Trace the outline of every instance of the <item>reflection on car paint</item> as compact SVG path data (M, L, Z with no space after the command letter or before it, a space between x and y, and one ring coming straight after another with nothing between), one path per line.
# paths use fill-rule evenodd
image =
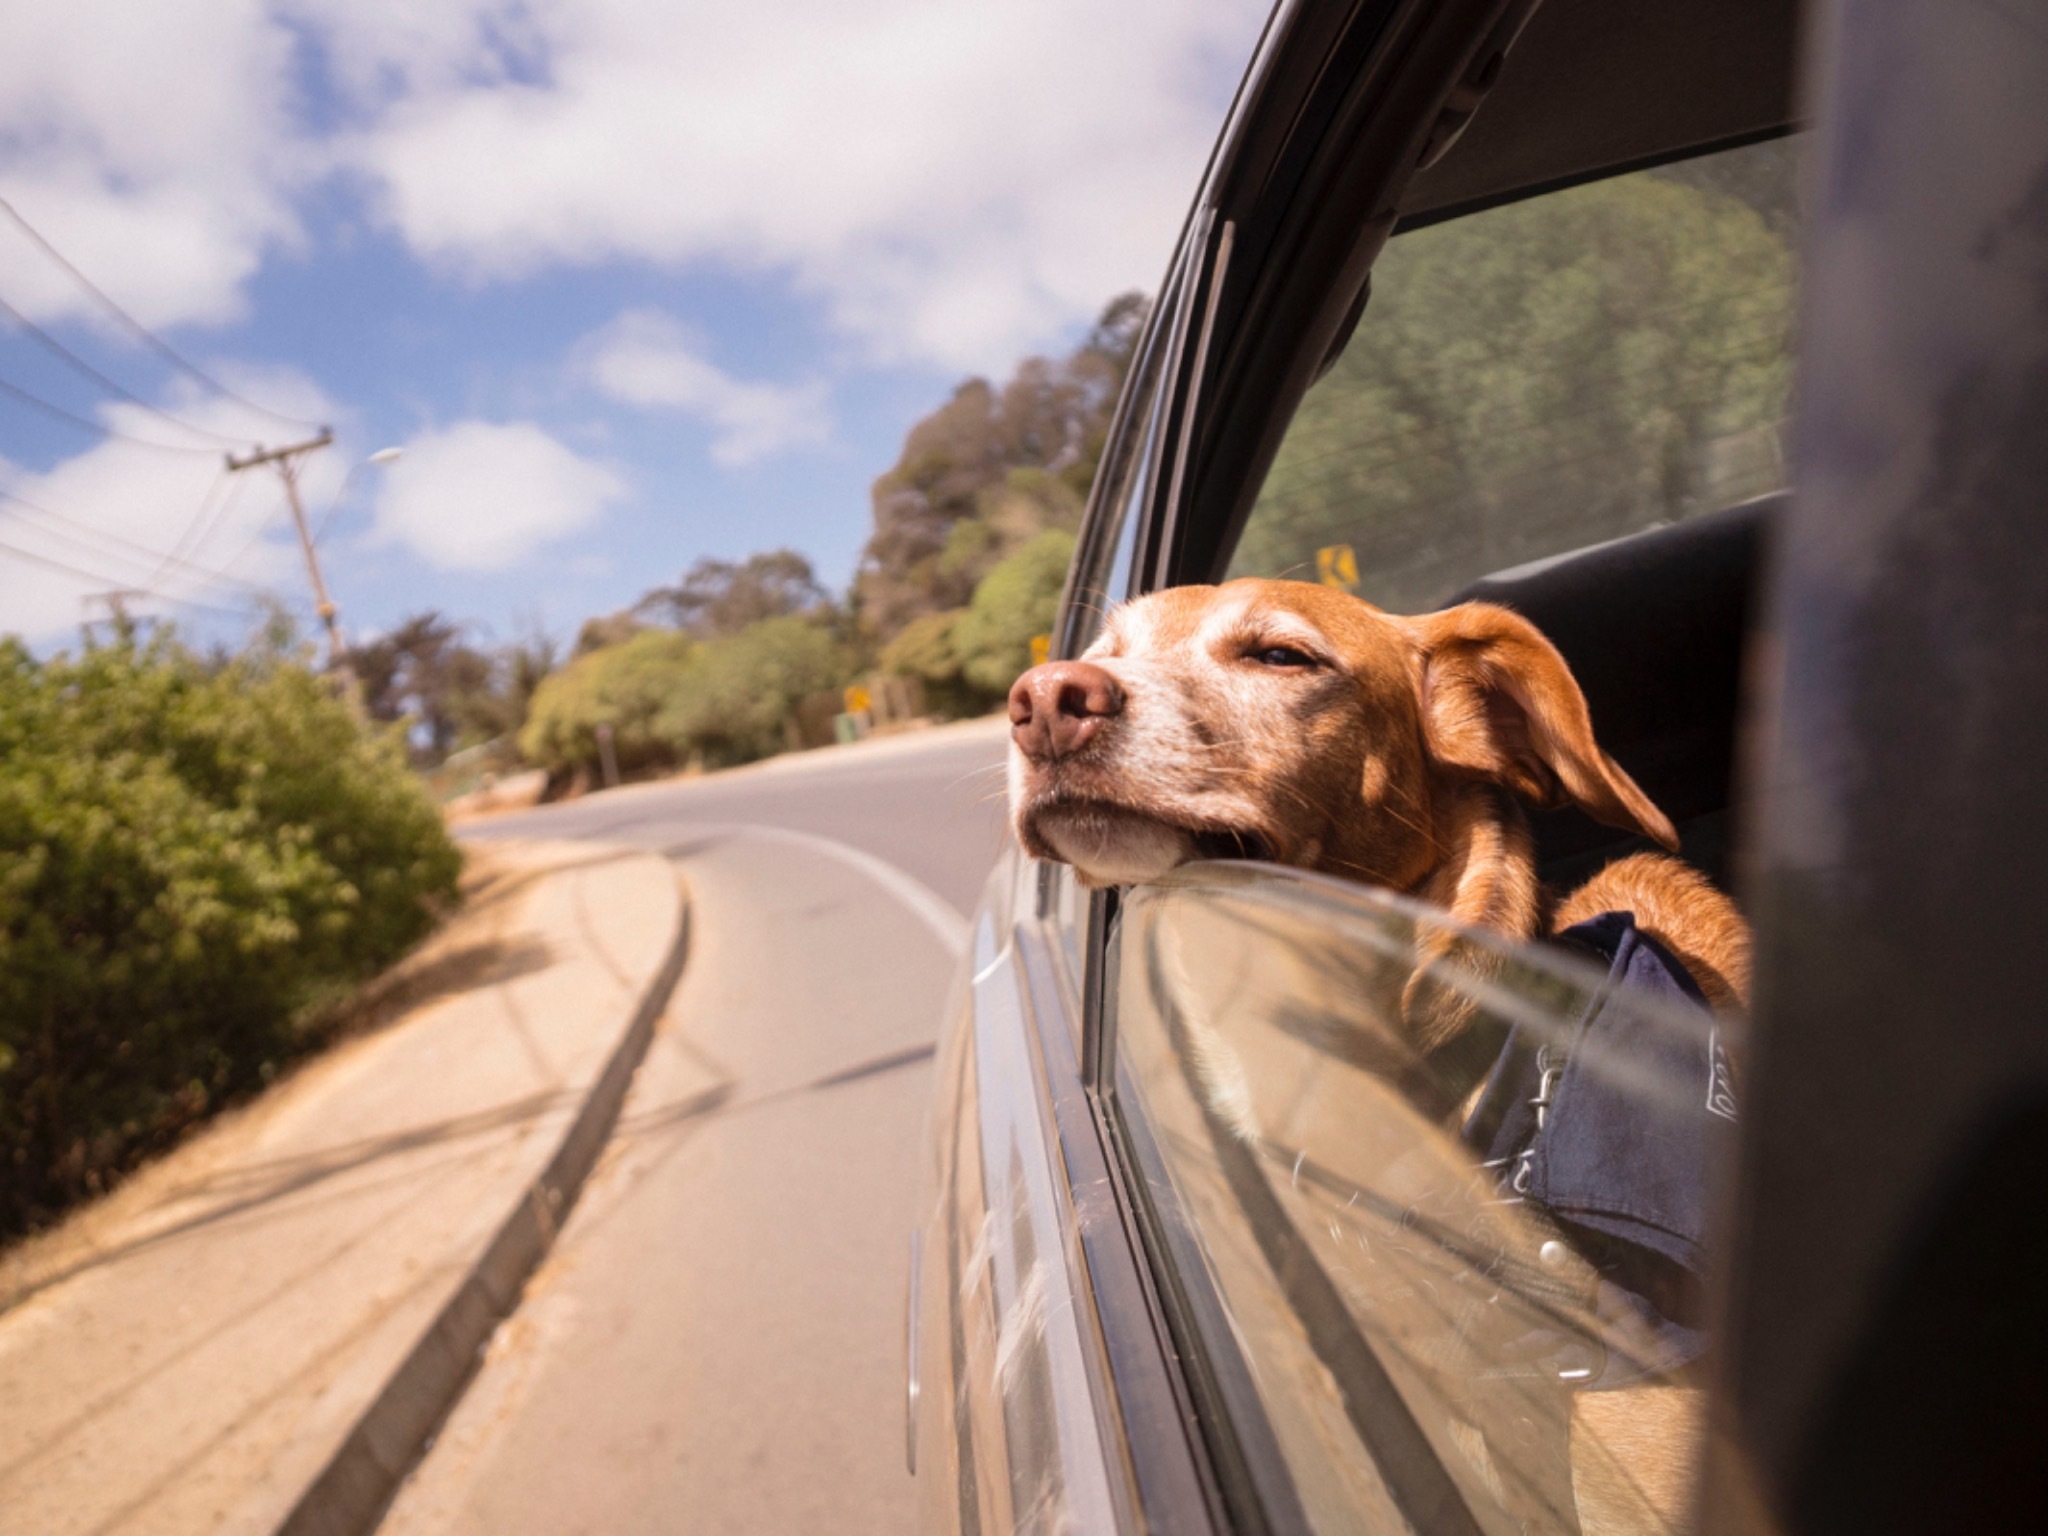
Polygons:
M950 1135L931 1230L943 1236L954 1306L933 1312L928 1322L954 1319L949 1392L928 1394L920 1441L935 1454L926 1494L928 1514L944 1529L1018 1533L1115 1529L1100 1427L1089 1411L1076 1302L1072 1212L1063 1209L1044 1128L1009 1096L978 1093L978 1077L1023 1085L1037 1075L1014 950L985 916L975 933L969 1022L952 1047L960 1058L947 1064ZM934 1422L942 1412L953 1421L940 1436Z

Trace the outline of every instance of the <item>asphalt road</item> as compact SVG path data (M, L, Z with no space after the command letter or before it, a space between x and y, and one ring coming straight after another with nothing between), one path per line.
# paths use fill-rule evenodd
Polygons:
M491 823L471 835L598 839L667 851L690 887L693 923L687 964L668 1016L633 1085L612 1145L516 1316L504 1327L450 1424L393 1507L384 1530L403 1533L902 1532L915 1526L916 1487L903 1466L903 1335L906 1274L934 1042L973 906L1002 839L1000 726L976 725L791 759L730 774L619 791Z

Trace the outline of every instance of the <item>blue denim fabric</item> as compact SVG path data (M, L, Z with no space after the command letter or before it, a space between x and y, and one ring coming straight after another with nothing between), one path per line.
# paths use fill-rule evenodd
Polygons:
M1513 1028L1466 1125L1466 1138L1499 1173L1501 1195L1540 1206L1600 1275L1593 1306L1603 1318L1634 1317L1655 1342L1636 1359L1609 1352L1603 1366L1581 1384L1594 1390L1615 1387L1690 1364L1707 1349L1703 1279L1715 1178L1733 1163L1735 1129L1732 1085L1711 1014L1695 981L1666 948L1636 926L1632 913L1611 911L1568 929L1559 939L1607 963L1608 977L1564 1041L1535 1042L1524 1025ZM1698 1030L1681 1030L1630 1003L1647 994L1678 1005L1699 1019Z

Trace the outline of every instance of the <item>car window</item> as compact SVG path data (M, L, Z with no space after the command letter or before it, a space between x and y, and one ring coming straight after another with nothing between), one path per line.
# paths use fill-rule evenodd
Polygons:
M1735 1023L1609 983L1589 961L1457 929L1422 906L1364 887L1242 866L1208 864L1130 892L1122 905L1114 971L1120 1119L1180 1301L1179 1321L1221 1400L1210 1422L1231 1425L1260 1502L1320 1532L1401 1530L1576 1531L1595 1483L1628 1529L1655 1529L1654 1500L1631 1510L1629 1485L1645 1476L1608 1426L1645 1421L1684 1392L1705 1345L1702 1276L1733 1131ZM1697 1425L1682 1412L1669 1419L1660 1454L1684 1467ZM1642 1148L1633 1159L1590 1158L1620 1137Z
M1322 580L1398 613L1439 608L1478 577L1747 500L1783 487L1791 364L1797 140L1773 140L1550 193L1397 235L1374 265L1370 300L1352 339L1299 407L1239 538L1228 573Z

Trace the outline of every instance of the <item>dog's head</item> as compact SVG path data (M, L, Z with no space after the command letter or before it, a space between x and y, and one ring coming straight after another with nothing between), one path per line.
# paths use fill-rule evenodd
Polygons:
M1012 688L1009 778L1014 832L1029 854L1072 864L1086 884L1143 882L1195 857L1256 857L1412 891L1440 862L1447 798L1476 781L1491 782L1540 807L1575 802L1597 819L1677 847L1672 825L1594 740L1586 703L1561 656L1533 626L1508 610L1476 603L1409 619L1326 588L1298 582L1239 580L1221 586L1173 588L1121 606L1082 659L1033 667Z

